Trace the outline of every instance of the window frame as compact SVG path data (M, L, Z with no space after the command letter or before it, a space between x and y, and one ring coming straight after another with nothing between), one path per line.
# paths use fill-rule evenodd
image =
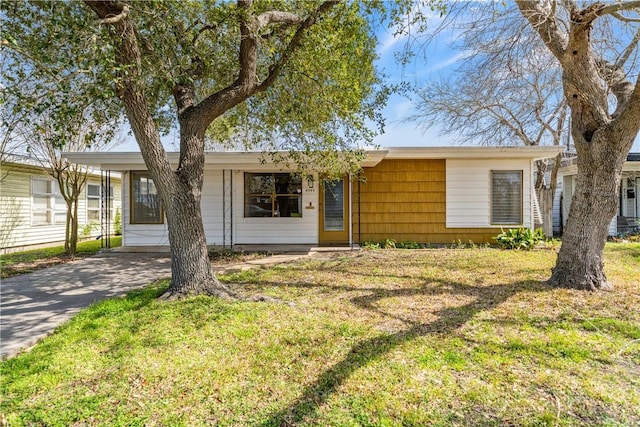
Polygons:
M275 215L278 197L298 197L301 205L303 194L303 184L302 175L290 172L246 172L245 170L243 177L243 218L294 218L299 219L303 217L303 210L301 207L299 212L297 212L295 216L290 215L286 216ZM247 215L247 200L252 197L271 197L271 216L251 216ZM272 184L270 193L247 193L247 187L248 177L256 175L271 175L271 180ZM278 175L282 175L297 176L300 180L299 193L278 193L276 188L277 178Z
M135 220L134 207L134 183L135 177L142 177L147 178L153 181L148 171L130 171L129 176L129 224L134 225L164 225L164 208L160 199L160 210L159 221L155 222ZM155 182L154 185L155 188ZM159 193L158 196L159 199Z
M42 176L36 176L32 175L30 181L30 200L31 204L30 208L30 223L32 227L62 226L66 225L67 208L66 203L59 190L57 181L53 179ZM47 207L43 210L34 208L34 197L47 197ZM45 212L48 220L44 223L34 223L34 212ZM47 193L35 192L34 181L43 182L47 184L48 189ZM56 206L56 199L61 197L62 201L61 204L62 208ZM58 216L63 218L63 222L58 222Z
M85 219L87 224L92 223L89 219L89 211L98 211L98 217L97 221L100 222L102 221L102 211L103 185L95 183L87 183L85 191L86 195L86 215ZM109 185L109 192L110 196L109 198L111 206L110 208L111 216L110 220L114 220L114 187ZM98 187L99 191L98 196L89 196L89 186ZM89 203L90 198L92 200L97 199L99 202L97 208L90 208Z
M493 226L524 226L524 170L491 170L490 173L490 224ZM520 188L519 218L519 222L499 222L495 220L494 215L494 174L508 174L510 173L515 173L519 174L520 184Z

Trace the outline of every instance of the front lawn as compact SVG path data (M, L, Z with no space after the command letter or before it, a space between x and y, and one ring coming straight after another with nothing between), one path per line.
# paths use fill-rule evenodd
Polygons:
M548 277L556 254L552 251L514 252L495 249L383 250L342 254L328 260L307 260L289 265L234 274L222 278L244 292L268 294L288 304L257 302L230 302L203 297L171 302L155 300L168 283L159 282L123 298L104 301L84 311L28 353L2 363L1 408L10 425L139 425L302 426L549 425L639 425L640 413L640 244L608 244L606 251L607 273L616 286L613 292L591 293L550 288L541 282Z
M4 278L20 274L28 273L38 269L49 267L70 261L72 259L64 255L64 246L55 246L19 252L8 254L0 255L0 278ZM94 255L101 250L101 240L88 240L77 244L76 258L80 258ZM121 236L111 237L111 247L117 247L121 246Z

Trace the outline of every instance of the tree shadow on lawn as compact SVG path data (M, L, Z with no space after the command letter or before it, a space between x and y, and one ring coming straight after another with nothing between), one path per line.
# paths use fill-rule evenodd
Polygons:
M544 292L553 289L543 283L530 280L491 286L480 286L429 279L420 287L396 289L368 287L363 288L335 285L325 285L305 283L281 283L282 286L309 288L325 287L327 291L337 291L367 293L350 299L357 307L405 322L409 327L396 333L386 334L362 341L353 346L344 359L322 373L312 384L308 385L300 397L285 408L271 415L262 425L267 426L289 426L311 421L320 407L328 401L330 397L352 374L372 361L379 359L401 345L414 339L425 336L450 334L470 321L478 314L495 308L517 294L523 292ZM392 315L377 307L377 303L384 299L397 297L448 296L464 299L473 298L468 304L452 307L447 307L432 313L438 316L436 320L429 322L417 322L400 316ZM277 285L272 283L267 286Z

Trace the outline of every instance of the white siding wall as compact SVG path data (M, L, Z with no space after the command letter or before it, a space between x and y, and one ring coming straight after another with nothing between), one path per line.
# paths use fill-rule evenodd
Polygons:
M44 225L32 226L31 215L32 206L31 189L32 177L43 179L50 179L50 177L37 167L18 165L2 165L2 175L6 175L2 183L0 193L0 248L22 247L64 241L65 225ZM78 206L79 232L86 223L86 187L79 197ZM120 192L120 180L112 180L112 184L116 193ZM99 184L101 180L90 177L89 182ZM114 202L115 207L120 205L119 196ZM100 233L93 232L92 236Z
M302 218L244 218L244 171L233 171L233 244L318 244L318 197L317 189L307 189L307 182L303 179L303 206L308 206L310 202L315 209L303 209ZM223 245L223 189L222 170L205 170L201 208L206 237L208 245ZM123 228L123 246L160 246L169 244L166 222L162 225L148 224L130 224L130 174L124 175Z
M563 223L563 227L566 227L566 223L568 218L570 206L577 182L577 175L573 174L574 175L566 175L559 177L559 185L563 186L558 188L563 192L563 201L562 205L563 215L562 219ZM609 227L609 235L614 237L617 233L617 218L618 212L611 221ZM558 212L560 208L560 203L558 199ZM554 219L556 214L555 213L556 208L554 204ZM558 222L559 220L559 211L558 213Z
M533 228L532 193L532 162L528 159L471 160L459 159L447 159L446 164L446 226L450 228L461 227L491 227L500 228L500 226L491 225L491 187L490 182L492 170L521 170L523 174L523 219L525 227Z
M302 200L303 210L301 218L244 218L244 171L236 171L233 178L234 186L234 243L243 244L318 244L318 188L308 189L306 180L302 180ZM312 209L306 209L311 202ZM314 185L318 185L318 179Z
M111 224L112 234L114 225L115 213L119 208L122 214L122 208L121 187L119 179L114 179L112 175L111 180L111 185L113 188L114 198ZM88 202L87 195L86 186L79 200L79 207L78 212L79 224L84 225L88 223L87 220L88 216L87 209ZM101 233L100 221L92 223L90 237L98 237ZM100 186L101 182L100 178L92 178L94 177L88 179L87 184ZM82 227L79 227L80 231L82 231Z
M206 239L208 245L222 245L223 241L223 172L220 170L210 171L205 171L203 187L202 203L201 203Z

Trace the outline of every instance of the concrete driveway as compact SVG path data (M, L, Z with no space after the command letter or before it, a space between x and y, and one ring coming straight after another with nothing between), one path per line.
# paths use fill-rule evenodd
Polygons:
M3 358L17 353L20 349L32 346L41 338L51 333L55 328L92 303L106 298L124 294L130 290L141 287L155 280L171 276L169 254L127 253L105 253L30 273L5 279L0 283L0 353Z

